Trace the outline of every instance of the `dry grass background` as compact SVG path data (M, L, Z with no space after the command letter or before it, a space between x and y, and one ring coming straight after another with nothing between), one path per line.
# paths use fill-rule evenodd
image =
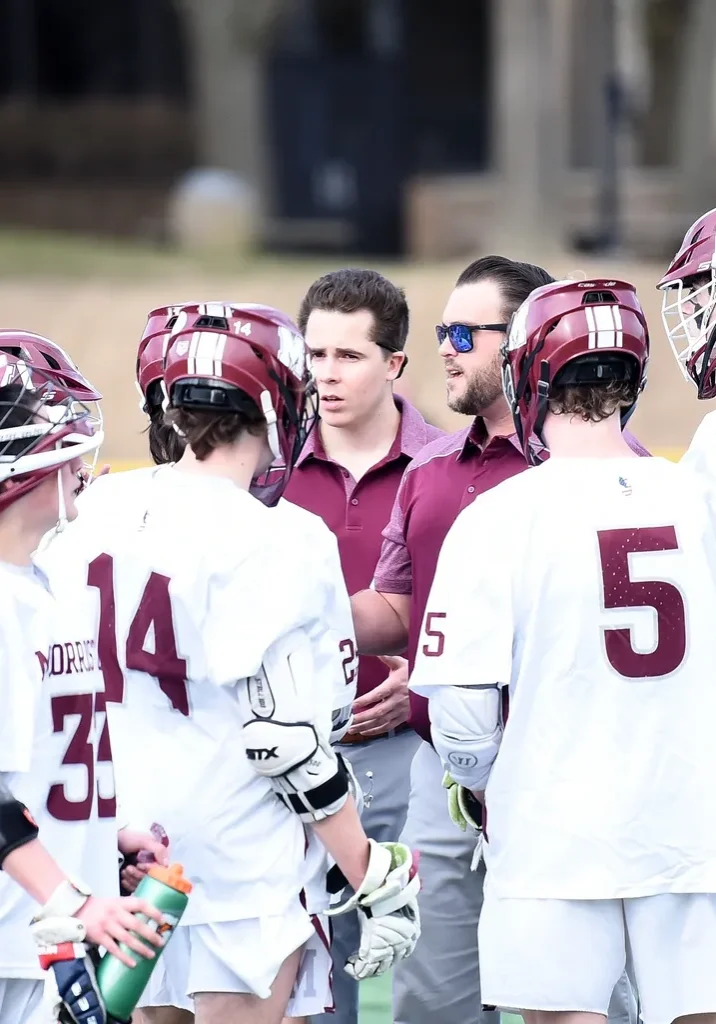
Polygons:
M201 301L227 299L270 303L294 315L304 291L317 275L355 260L257 260L242 264L203 263L137 247L40 236L0 234L0 326L27 328L49 336L65 347L103 394L107 437L102 456L115 465L147 459L134 377L135 351L147 311L155 306L194 299ZM697 403L694 392L677 370L660 322L660 296L654 287L662 268L658 265L624 263L567 256L549 262L549 270L557 276L573 275L622 277L636 283L651 326L652 354L648 387L633 421L633 429L650 448L675 456L687 445L695 427L711 403ZM418 265L378 263L377 267L406 289L411 311L410 362L402 388L433 422L450 429L457 429L465 420L445 409L442 370L437 356L433 325L440 320L444 302L463 264ZM539 252L530 257L540 263Z

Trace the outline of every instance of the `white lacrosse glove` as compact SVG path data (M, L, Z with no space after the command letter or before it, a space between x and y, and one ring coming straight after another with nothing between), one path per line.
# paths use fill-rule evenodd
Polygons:
M360 949L349 957L344 969L353 979L358 981L384 973L398 961L411 955L420 935L420 920L417 900L420 884L417 868L417 859L403 843L377 843L371 839L368 869L359 889L347 902L327 912L329 916L335 916L357 909L361 926Z

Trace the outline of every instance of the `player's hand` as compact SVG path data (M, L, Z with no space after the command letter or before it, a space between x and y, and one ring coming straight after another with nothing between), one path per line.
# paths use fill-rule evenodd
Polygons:
M379 735L407 723L410 711L408 681L409 677L407 659L397 656L381 656L380 659L390 670L388 677L372 691L357 698L353 705L353 719L350 733L368 737Z
M141 914L160 925L163 920L161 912L144 900L132 897L99 898L90 897L75 916L85 927L87 938L96 945L103 947L128 967L136 966L136 961L119 949L119 943L123 943L140 956L150 959L156 955L151 947L161 947L165 943L155 930L134 915Z
M420 884L417 868L418 856L414 856L408 847L399 843L378 843L369 839L370 848L369 866L364 880L352 898L340 906L328 911L328 916L336 916L357 908L361 927L361 936L359 950L349 957L344 969L356 981L381 974L388 970L398 961L411 955L420 935L420 918L417 900Z
M151 857L142 858L150 863L169 864L168 849L169 842L165 832L160 826L152 825L151 830L147 832L124 828L118 832L118 849L125 856L135 854L150 854Z
M144 877L149 865L139 865L133 862L128 862L123 865L120 870L120 891L122 895L132 895Z
M469 829L478 834L482 833L483 823L483 806L470 790L455 782L450 773L446 771L442 780L443 787L447 789L448 809L452 822L465 833Z
M124 858L124 862L120 870L120 884L123 895L133 893L151 865L155 863L167 865L169 840L163 828L155 823L149 832L138 831L127 828L118 831L118 847Z

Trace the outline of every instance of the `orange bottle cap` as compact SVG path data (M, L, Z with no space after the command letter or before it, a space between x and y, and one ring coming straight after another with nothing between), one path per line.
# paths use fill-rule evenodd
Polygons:
M181 864L176 863L168 866L154 865L148 869L147 874L154 879L182 893L189 894L193 888L191 882L183 876L183 868Z

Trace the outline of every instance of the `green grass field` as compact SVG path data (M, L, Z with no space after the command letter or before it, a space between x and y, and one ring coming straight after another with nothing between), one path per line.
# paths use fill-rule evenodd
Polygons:
M360 987L360 1024L391 1024L392 1020L391 1005L391 978L389 974L379 978L363 982ZM502 1014L502 1024L522 1024L522 1018L511 1014Z
M360 987L360 1024L387 1024L392 1021L391 1004L391 979L390 974L363 982Z

